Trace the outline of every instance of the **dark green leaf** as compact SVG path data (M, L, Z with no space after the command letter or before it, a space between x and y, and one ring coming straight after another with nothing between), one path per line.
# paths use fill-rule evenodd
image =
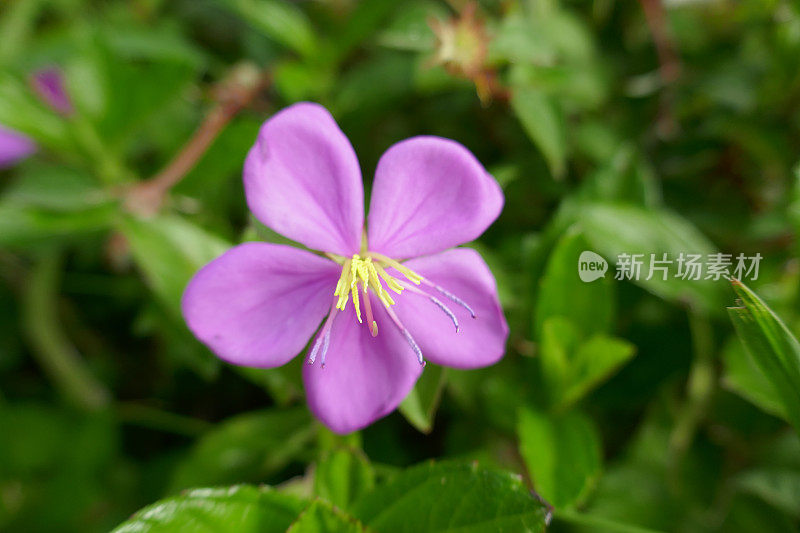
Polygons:
M305 407L278 411L264 411L242 414L227 420L202 437L176 469L171 485L171 492L194 486L224 485L237 482L260 481L283 467L306 451L316 432L316 426L311 419Z

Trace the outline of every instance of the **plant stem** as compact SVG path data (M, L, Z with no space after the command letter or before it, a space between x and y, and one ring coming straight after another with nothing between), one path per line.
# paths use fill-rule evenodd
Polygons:
M110 396L104 385L97 381L86 366L81 356L61 329L57 308L58 289L61 264L61 252L53 250L42 255L33 267L23 290L22 303L22 325L33 355L63 395L72 403L86 410L100 410L108 405Z
M142 404L129 402L117 404L117 414L120 421L126 423L166 432L192 437L200 436L214 425L202 420L165 411Z
M216 104L191 138L174 158L156 176L138 184L130 191L126 200L126 207L133 212L151 216L159 211L169 191L185 177L202 157L225 127L238 112L249 104L266 84L268 79L251 64L242 64L233 68L229 76L222 81L216 92Z
M673 473L689 447L699 424L705 413L715 388L715 373L713 361L713 335L710 323L707 317L691 310L688 315L691 333L694 356L688 379L686 399L682 407L669 441L669 458Z

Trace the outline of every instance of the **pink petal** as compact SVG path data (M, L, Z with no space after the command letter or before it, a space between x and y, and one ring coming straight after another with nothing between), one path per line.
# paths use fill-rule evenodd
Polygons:
M285 364L302 350L329 309L333 300L333 293L341 268L331 261L292 247L259 242L252 242L236 246L201 269L190 282L183 295L182 304L183 315L192 333L221 358L236 365L270 368Z
M35 150L35 145L32 140L20 133L0 126L0 168L4 168L10 166L32 154Z
M392 146L382 156L377 167L368 216L368 240L370 250L395 258L406 258L438 252L475 239L495 220L501 211L504 199L500 187L467 148L454 141L438 137L423 136L407 139Z
M407 261L406 265L436 285L440 286L466 302L475 313L476 318L472 318L467 310L435 291L421 286L436 297L454 313L459 324L459 332L456 333L452 320L427 298L406 290L394 300L398 303L392 307L402 322L414 337L426 359L439 365L465 369L487 366L496 363L504 354L509 330L499 302L494 277L480 255L472 249L458 248L435 255Z
M360 247L364 216L363 190L359 165L353 148L328 111L320 105L311 103L299 103L282 110L264 123L255 144L249 153L244 166L244 185L248 204L251 210L260 221L279 233L312 249L346 255L357 253Z
M31 77L31 83L34 90L44 102L58 112L67 115L72 114L74 110L73 106L65 87L64 79L62 73L58 68L53 67L49 67L36 71Z
M422 368L410 346L394 325L377 299L370 296L379 330L377 337L372 337L366 325L357 323L352 303L348 303L346 310L335 317L331 332L330 343L325 368L321 366L319 358L313 365L304 364L304 381L309 406L314 415L333 431L340 434L350 433L367 426L376 420L392 412L411 390L422 372Z

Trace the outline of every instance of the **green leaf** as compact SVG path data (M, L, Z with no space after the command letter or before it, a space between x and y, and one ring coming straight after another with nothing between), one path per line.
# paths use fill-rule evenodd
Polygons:
M680 254L699 254L704 258L716 250L713 245L693 224L667 209L645 208L623 204L585 203L579 207L579 217L586 238L596 252L609 259L609 272L614 270L613 264L620 254L641 254L642 268L637 283L647 290L660 297L677 303L692 305L695 309L708 312L718 310L722 303L722 281L685 279L677 276L678 258ZM672 263L668 265L666 275L656 270L648 281L651 253L660 261L664 252Z
M65 154L74 149L74 144L66 121L59 115L55 113L44 104L36 99L26 82L9 72L0 70L0 124L29 136L39 144Z
M635 346L625 340L598 333L585 339L570 320L557 316L546 319L542 332L540 359L542 374L552 409L563 410L581 399L635 354Z
M319 50L319 46L314 29L302 11L290 3L278 0L218 0L222 6L236 13L255 28L270 38L312 60Z
M356 504L353 514L370 528L386 533L399 532L419 533L448 531L471 532L543 532L549 520L549 512L546 506L528 491L519 477L505 472L482 467L475 463L442 462L421 464L404 471L376 489Z
M196 489L181 495L166 499L140 510L131 519L114 529L114 533L170 533L174 532L211 533L229 532L244 533L284 533L302 510L305 505L303 501L295 497L279 493L268 487L260 488L242 485L225 488Z
M769 381L764 375L754 361L747 353L741 343L734 339L726 345L721 354L724 364L725 372L722 381L724 386L746 399L764 411L787 420L783 405Z
M414 388L398 407L402 415L416 428L423 433L428 433L432 430L435 414L439 404L446 380L446 370L436 365L428 364Z
M571 361L570 378L563 391L557 406L563 408L577 401L615 372L620 366L633 357L636 352L635 346L625 340L604 335L594 335L580 345Z
M573 228L563 236L551 254L544 274L541 279L535 317L535 329L537 336L541 336L543 324L549 317L560 316L568 318L581 334L586 335L594 333L609 333L614 319L614 296L611 280L614 272L606 272L604 277L591 282L583 282L578 275L579 259L583 251L590 250L590 246L577 228Z
M325 501L317 500L304 510L298 518L289 528L286 533L352 533L367 532L367 529L356 519Z
M557 508L569 507L581 503L595 485L600 473L601 463L601 452L599 438L595 429L588 418L580 413L573 411L560 416L550 415L529 409L522 409L519 414L518 431L520 442L520 451L538 493Z
M314 491L316 495L344 509L348 509L352 504L371 490L375 483L375 474L368 460L360 450L336 449L331 451L317 463L314 475Z
M284 467L292 460L306 452L316 432L316 427L305 407L278 411L269 410L242 414L222 422L197 442L191 451L179 464L172 479L171 492L194 486L224 485L237 482L260 481Z
M77 211L56 211L21 205L14 201L2 200L0 204L0 245L28 248L44 242L57 242L65 243L74 241L83 236L108 231L116 215L115 205L108 204Z
M800 433L800 344L780 319L757 295L739 281L732 280L733 288L741 302L741 306L727 308L737 333L749 355L772 386L776 395L780 400L790 421Z
M220 255L229 248L230 244L186 220L176 215L163 215L150 219L141 219L127 216L119 222L121 230L127 239L133 256L151 288L176 318L181 316L180 305L182 294L191 277L203 266Z
M31 161L23 165L16 180L7 188L3 197L4 201L18 205L59 212L72 212L84 210L110 203L112 199L107 192L98 187L94 178L81 171L62 165L43 164L37 161Z
M800 472L781 469L758 469L745 472L736 477L736 485L742 490L760 497L766 502L796 517L800 517Z
M542 153L554 177L558 179L563 177L566 167L567 141L565 123L563 112L557 101L536 88L516 87L513 92L511 106L527 134Z

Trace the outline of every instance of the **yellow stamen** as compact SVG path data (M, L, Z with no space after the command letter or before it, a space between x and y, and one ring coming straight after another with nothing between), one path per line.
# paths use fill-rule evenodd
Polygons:
M398 262L380 254L372 253L362 255L354 254L350 259L345 259L338 256L332 258L342 265L342 272L335 288L334 295L338 297L336 308L340 310L345 310L348 300L352 299L358 321L362 324L361 309L361 303L359 291L363 292L367 314L368 325L373 335L377 335L377 324L372 318L372 313L369 307L369 290L371 289L380 301L387 309L395 303L386 288L400 294L404 289L397 279L386 271L387 266L393 268L400 272L411 282L418 284L423 278L408 268Z
M390 258L375 252L370 252L370 256L379 261L384 263L389 266L394 268L400 272L410 281L418 285L420 284L423 278L412 270L398 262Z

